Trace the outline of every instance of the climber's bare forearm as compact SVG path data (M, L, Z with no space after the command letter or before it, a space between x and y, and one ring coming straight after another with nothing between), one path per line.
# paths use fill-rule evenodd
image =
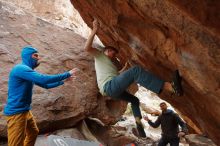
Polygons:
M97 49L92 47L92 45L94 38L95 34L96 33L92 32L86 42L85 46L85 50L88 52L93 54L94 53L98 50Z
M96 18L93 22L93 28L91 33L87 40L84 49L85 47L85 50L91 54L95 55L98 51L97 49L92 47L92 44L95 36L98 30L99 26L97 19Z

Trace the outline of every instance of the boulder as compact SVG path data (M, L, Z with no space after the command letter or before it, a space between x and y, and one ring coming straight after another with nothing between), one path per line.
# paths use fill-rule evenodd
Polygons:
M103 1L97 0L90 1L86 0L71 0L72 4L79 12L83 19L89 27L92 27L92 20L97 17L101 27L97 34L104 45L110 45L119 49L120 60L124 62L128 61L134 64L137 64L148 70L154 74L167 81L171 80L173 71L178 69L183 79L184 96L180 97L172 97L169 95L161 98L169 102L183 115L187 116L202 132L207 134L215 143L220 143L220 130L219 126L220 120L220 108L219 104L220 96L220 27L220 18L219 14L220 0L194 0L193 2L190 0L181 1L175 0L131 0L127 1L107 0Z
M6 128L6 121L2 114L3 107L6 103L7 95L8 75L12 67L16 64L21 62L20 53L23 46L31 45L39 50L39 54L41 58L41 65L36 70L45 74L53 74L62 73L76 67L80 69L79 73L76 78L68 81L62 86L48 90L35 86L33 91L32 106L32 110L33 114L36 119L40 132L50 132L58 129L62 129L72 127L86 117L91 116L99 115L100 120L103 120L105 124L115 123L127 106L120 106L122 103L115 102L108 98L104 100L99 99L104 97L98 96L98 90L96 84L96 80L93 59L88 53L84 51L84 45L86 40L82 37L76 34L71 30L62 28L38 18L23 10L0 1L0 70L1 76L0 85L0 137L7 137ZM109 111L108 105L110 109L113 102L117 109L113 112Z
M185 138L187 142L189 145L190 146L217 146L212 142L213 141L208 138L200 135L194 134L189 134L191 135L186 135Z

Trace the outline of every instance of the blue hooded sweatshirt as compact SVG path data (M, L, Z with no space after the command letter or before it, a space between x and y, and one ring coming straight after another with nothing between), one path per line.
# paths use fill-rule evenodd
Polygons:
M39 52L34 48L30 46L23 48L21 55L22 59L22 63L14 66L9 75L8 90L8 97L6 105L4 108L4 114L7 116L22 113L31 110L32 94L33 85L35 84L39 86L47 89L56 87L65 83L61 80L63 80L71 76L69 72L66 72L62 74L50 75L41 74L33 70L37 65L37 60L36 60L32 58L32 54Z

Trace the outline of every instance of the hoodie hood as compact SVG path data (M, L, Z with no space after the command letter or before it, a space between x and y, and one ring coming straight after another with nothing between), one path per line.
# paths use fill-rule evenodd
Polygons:
M172 114L174 112L172 110L168 109L162 113L165 114Z
M32 58L32 54L37 53L38 53L38 50L37 49L32 47L33 46L27 46L23 48L21 53L22 63L32 68L33 70L37 65L37 60Z

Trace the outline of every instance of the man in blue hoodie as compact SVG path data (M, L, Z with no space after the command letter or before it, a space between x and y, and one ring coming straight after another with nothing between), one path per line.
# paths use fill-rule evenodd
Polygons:
M162 111L162 115L161 113L155 122L153 122L146 116L145 115L144 119L149 122L147 123L151 126L155 128L159 127L161 124L162 133L162 137L159 142L158 146L166 146L169 142L170 146L179 146L179 143L180 137L184 136L188 131L186 124L183 121L178 115L171 110L169 109L167 109L167 104L164 102L163 102L159 104ZM179 131L179 125L181 126L182 130L183 131Z
M32 93L33 85L35 84L39 86L47 89L56 87L64 84L64 80L72 76L75 76L77 69L75 68L67 72L60 74L52 75L48 75L39 73L34 70L39 64L39 57L37 49L30 46L24 47L21 53L22 63L14 66L9 75L8 90L8 97L6 105L4 108L4 114L6 115L8 130L8 146L34 146L35 141L39 131L35 121L31 112Z

